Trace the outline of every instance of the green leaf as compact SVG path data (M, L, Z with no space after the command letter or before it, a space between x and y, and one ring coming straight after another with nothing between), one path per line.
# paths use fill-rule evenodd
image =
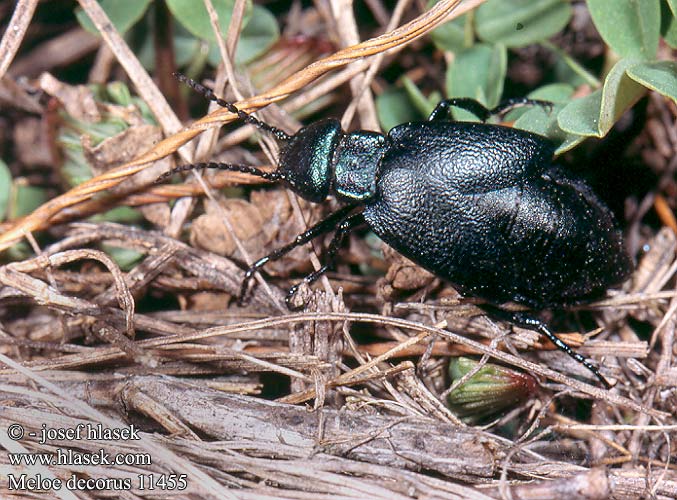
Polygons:
M422 116L418 113L410 101L406 91L403 89L390 89L376 97L376 107L379 121L383 130L388 131L395 126L406 122L422 120Z
M122 82L115 81L106 85L106 93L108 98L112 100L113 103L123 106L128 106L134 104L131 99L133 99L128 87Z
M659 0L615 0L611 3L607 0L588 0L588 7L594 23L597 29L604 40L614 51L622 57L639 57L645 59L653 59L657 51L660 33L660 5Z
M558 57L555 63L554 70L556 74L556 81L564 83L568 83L574 86L579 86L585 83L593 88L597 88L601 86L601 82L582 65L563 50L548 40L543 40L540 45L555 53Z
M443 24L431 32L430 37L437 48L443 51L458 52L472 45L473 39L472 24L468 22L470 18L468 15L464 15Z
M667 3L673 16L676 17L677 17L677 0L667 0Z
M208 44L204 40L198 39L185 29L176 19L172 18L173 38L173 42L176 66L182 68L196 62L201 58L205 60L207 57L205 48ZM135 53L143 66L150 71L155 70L155 47L151 36L144 36L139 44Z
M14 182L14 199L12 204L9 208L8 219L14 219L31 213L46 201L46 192L44 188L29 185L24 182Z
M130 224L137 223L143 220L143 216L139 210L126 206L117 206L105 212L92 216L87 220L96 221L100 221L121 223Z
M418 112L424 116L429 116L432 111L439 100L439 97L436 93L429 98L425 97L420 90L412 80L405 76L402 79L402 83L410 101L415 107Z
M665 1L661 2L661 35L665 41L665 43L675 50L677 47L677 14L675 14L672 6ZM677 4L677 0L673 0L673 3Z
M549 38L562 30L568 23L573 13L569 2L562 0L489 0L478 7L475 19L476 32L479 38L484 41L494 43L498 42L510 47L522 47Z
M622 114L638 101L645 94L645 89L629 77L626 71L638 64L638 59L628 58L617 62L606 77L603 87L582 99L578 99L568 104L558 116L558 124L564 131L579 135L601 137L605 136Z
M598 128L598 137L606 135L623 113L632 107L646 92L645 88L627 76L626 70L638 64L638 60L631 58L626 58L617 62L606 77L602 91L602 97Z
M659 61L657 62L647 62L638 64L628 69L627 73L629 77L646 87L659 93L677 102L677 62L673 61Z
M12 182L12 176L8 167L4 161L0 160L0 221L4 220L5 216L8 211L8 205L10 197Z
M124 272L130 271L136 264L140 262L143 257L143 254L134 250L126 248L122 248L107 244L102 244L101 246L102 250L108 254Z
M498 44L494 45L479 44L459 52L453 62L447 70L446 79L446 89L448 97L469 97L477 99L486 106L492 108L498 104L502 95L507 66L507 52L505 46ZM460 120L478 120L475 116L468 112L454 109L454 116Z
M151 0L99 0L100 5L107 15L112 23L119 32L123 34L127 31L142 18L151 2ZM98 30L89 17L81 7L76 8L76 17L81 26L90 33L98 34Z
M199 39L216 42L216 36L212 28L207 11L203 3L193 0L166 0L166 3L173 15L186 29ZM231 18L234 6L234 0L212 0L212 3L218 15L220 32L226 35ZM245 25L252 11L252 1L248 0L244 21Z
M235 62L239 64L245 64L255 59L263 54L278 40L280 35L279 28L276 18L265 8L254 4L251 18L242 31L237 45L235 57Z
M598 123L601 106L602 96L602 89L598 89L587 96L575 100L566 105L562 111L558 114L558 124L560 128L566 132L573 134L587 137L594 136L598 136Z
M529 94L529 98L549 101L553 103L553 108L549 111L541 107L520 108L508 114L506 120L515 120L517 112L520 116L514 122L514 127L536 133L547 137L558 145L557 154L564 152L585 139L581 136L569 134L560 128L557 121L558 114L570 101L574 91L574 87L568 84L557 83L542 87Z
M201 59L205 60L208 58L206 57L204 47L208 42L194 38L190 33L183 36L174 36L174 47L176 63L177 67L184 67L194 63L196 60Z
M567 133L563 142L556 148L555 152L555 156L558 156L574 148L586 139L586 137Z
M31 257L35 256L33 250L26 240L22 240L8 248L2 252L2 261L5 262L23 261Z
M60 171L60 174L66 182L68 186L73 187L78 185L92 178L91 168L85 160L84 155L80 146L72 148L66 147L64 143L64 147L62 152L64 157Z

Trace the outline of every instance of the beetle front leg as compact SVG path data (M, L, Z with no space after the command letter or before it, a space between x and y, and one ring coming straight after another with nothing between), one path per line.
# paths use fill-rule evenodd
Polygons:
M279 259L287 253L321 235L332 231L355 207L351 205L341 208L296 237L294 241L274 251L258 260L248 268L243 279L240 290L240 295L238 301L239 305L244 305L246 295L249 283L256 273L269 262Z
M334 266L337 254L346 235L357 226L365 224L364 215L360 213L346 218L336 226L336 231L328 247L325 262L319 269L309 274L300 282L291 287L285 299L286 304L290 310L298 309L290 302L302 284L310 285L318 279L325 273Z
M485 122L492 116L501 115L515 108L523 106L539 106L545 108L549 111L552 109L552 103L548 101L530 99L526 98L514 98L505 100L493 109L489 109L475 99L469 98L453 98L440 101L428 118L429 121L443 120L448 119L451 107L456 107L467 111L473 114L483 122Z

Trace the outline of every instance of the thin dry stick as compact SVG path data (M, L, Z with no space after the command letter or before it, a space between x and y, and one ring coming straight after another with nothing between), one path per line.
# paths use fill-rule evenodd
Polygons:
M132 295L117 264L103 251L89 249L79 249L60 252L48 256L42 255L32 259L11 263L0 269L0 275L4 276L7 271L12 272L27 273L41 269L52 267L56 267L79 260L88 259L97 260L107 268L113 277L118 292L117 296L119 305L125 313L126 332L129 338L134 338L134 317L135 303ZM45 287L40 294L33 295L37 300L48 304L56 295L49 288Z
M300 313L277 317L251 321L235 325L215 327L184 335L168 335L164 337L137 341L144 348L160 348L166 345L232 335L246 331L311 321L350 321L393 326L421 332L421 339L415 337L410 341L415 343L432 334L469 347L482 354L488 354L494 359L566 385L575 390L601 400L657 418L671 418L670 414L647 407L611 391L605 390L569 377L549 368L514 355L500 351L455 333L407 320L362 313ZM119 349L111 347L101 349L96 352L78 354L78 364L82 364L83 358L98 362L110 361L125 356ZM50 369L58 368L51 362L26 363L34 369ZM0 369L0 374L6 372Z
M210 0L205 0L205 6L208 12L211 24L218 43L228 80L238 99L242 101L243 97L239 91L236 82L232 59L232 55L235 51L245 9L245 2L240 0L236 1L234 10L228 30L228 46L224 41L219 28L218 16ZM236 234L230 222L230 218L227 211L217 199L213 191L205 181L201 173L196 170L192 173L202 188L204 192L220 214L222 223L230 234L238 250L248 265L253 261L248 252ZM191 205L191 199L187 198L176 204L172 212L171 230L165 230L166 233L177 237L183 225L184 220L188 213L187 207ZM267 282L257 273L255 278L263 290L278 307L283 312L284 306L275 295ZM213 129L206 132L212 137L204 137L205 141L200 141L198 151L206 154L207 146L216 138L217 130ZM217 81L217 88L225 88L225 80L220 69ZM220 107L215 103L210 103L210 109L217 109ZM198 158L204 156L199 154Z
M4 76L15 56L25 35L39 0L24 0L18 2L1 41L0 42L0 79Z
M407 349L411 346L417 344L429 336L431 332L422 332L381 355L362 365L337 377L331 381L331 386L337 386L347 384L360 375L380 363L396 356L398 352ZM279 399L280 402L285 402L295 404L306 401L315 397L316 391L314 388L300 393L296 393Z
M121 36L97 1L93 0L78 0L81 6L96 26L99 33L105 41L134 84L138 91L155 116L165 132L173 133L181 129L182 125L162 94L142 65Z
M156 442L149 434L139 433L140 438L137 442L139 446L153 456L153 462L164 465L171 470L181 470L185 471L198 481L203 493L217 495L214 498L238 498L225 492L219 483L206 473L194 466L189 462L182 460L166 447ZM0 353L0 361L23 375L28 379L45 388L54 394L60 397L71 411L78 411L80 415L85 416L94 422L101 423L108 428L118 428L123 426L121 421L106 415L83 401L72 396L65 390L34 372L22 366L10 358ZM216 494L220 491L224 492L220 497Z
M658 432L673 431L677 431L677 425L645 425L623 424L586 424L573 423L569 424L554 424L553 429L560 431L627 431Z
M351 121L362 94L368 88L380 67L385 56L385 53L381 53L371 60L367 62L368 70L362 82L362 88L359 94L356 94L350 105L346 108L341 121L342 125L347 126ZM454 11L455 18L469 11L474 9L487 0L467 0ZM399 1L396 6L387 28L389 31L395 28L394 23L398 22L404 8L408 6L408 2Z
M218 68L215 86L217 92L225 88L226 78L230 81L234 89L234 75L228 51L225 45L220 29L218 17L211 0L204 0L205 7L209 16L210 21L225 68L225 73L223 68ZM178 238L185 221L190 214L194 205L194 200L190 197L178 199L173 208L169 223L165 228L165 234ZM201 137L196 152L191 161L201 161L209 156L216 142L219 132L216 128L205 132ZM238 1L235 5L228 31L238 34L241 26L243 13L242 2ZM193 174L209 197L213 199L213 195L199 171L194 171ZM211 112L219 106L212 102L208 107ZM233 238L234 234L228 223L225 223ZM236 89L236 95L239 100L243 99ZM239 240L234 238L237 245L241 247ZM231 54L234 50L234 44L231 48Z
M350 86L353 97L352 101L356 109L359 109L361 127L371 130L378 130L379 125L377 117L375 101L372 93L368 91L368 87L364 84L365 74L358 74L350 81ZM342 46L359 43L359 35L351 0L330 0L329 4L335 27L341 42ZM400 18L402 0L397 5L387 29L391 30L395 28Z

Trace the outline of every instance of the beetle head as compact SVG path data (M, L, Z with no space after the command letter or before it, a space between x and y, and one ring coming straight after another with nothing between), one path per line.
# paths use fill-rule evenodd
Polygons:
M335 119L326 119L311 124L301 129L284 144L280 153L278 172L291 189L304 198L312 202L318 203L325 200L329 194L334 174L333 170L333 158L336 147L343 135L339 121Z

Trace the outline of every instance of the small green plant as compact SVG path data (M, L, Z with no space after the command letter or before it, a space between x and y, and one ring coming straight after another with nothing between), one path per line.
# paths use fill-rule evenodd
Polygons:
M512 369L491 363L487 363L482 367L464 383L449 393L447 401L451 410L468 423L476 422L486 417L499 413L507 408L512 407L528 399L536 390L536 380L531 376ZM452 383L457 381L478 367L478 361L463 357L451 358L449 366L449 373Z
M496 106L502 98L507 71L508 50L536 44L550 50L557 59L557 82L541 86L529 94L531 98L549 100L556 104L550 114L541 109L520 110L509 115L517 127L546 135L559 144L558 152L566 151L588 137L603 137L626 110L630 108L650 89L677 101L677 62L657 59L660 41L672 48L677 47L677 0L616 0L610 9L608 0L588 0L587 5L593 22L606 45L604 64L599 74L593 74L548 40L566 27L571 20L573 12L571 3L565 0L488 0L473 11L440 27L433 32L432 39L438 48L450 54L446 77L446 97L474 97L489 107ZM402 90L390 92L379 98L390 100L390 105L381 105L379 109L391 108L394 95L400 99L399 108L415 108L419 118L430 112L437 98L422 105L420 91L409 81ZM585 97L573 98L576 88L584 84L592 88ZM384 113L380 116L385 129L397 124L394 118ZM454 111L456 118L465 120L474 119L462 111Z
M191 0L166 0L166 5L174 20L174 50L177 67L191 66L195 73L200 72L204 63L216 66L221 62L221 58L207 12L203 2ZM142 40L134 42L139 48L138 57L147 69L154 69L154 50L151 35L155 32L152 28L153 18L151 10L158 7L150 0L141 0L134 2L121 2L117 0L101 0L100 4L116 28L123 34L132 33L137 27ZM264 54L279 37L279 28L275 17L266 9L248 0L235 55L235 63L245 64ZM235 0L213 0L212 3L217 13L221 30L225 37L231 19ZM77 17L81 25L93 34L99 33L82 9L78 8Z

